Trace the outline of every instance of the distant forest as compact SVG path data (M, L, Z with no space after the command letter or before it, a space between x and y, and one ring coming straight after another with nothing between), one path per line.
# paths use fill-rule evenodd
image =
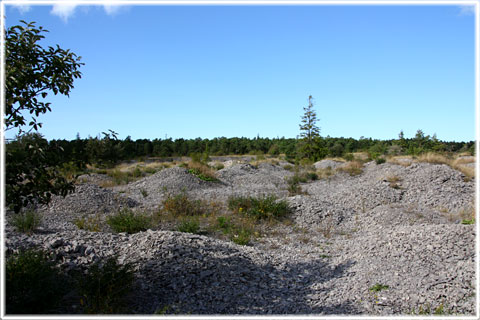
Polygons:
M112 166L122 161L135 159L140 160L150 157L172 157L189 156L193 154L216 155L268 155L277 156L283 153L287 160L293 162L304 157L298 152L304 140L293 138L227 138L223 137L210 139L156 139L152 140L144 139L131 140L130 136L122 140L117 138L117 133L111 131L95 138L90 137L82 139L77 134L77 139L71 140L54 140L48 141L36 133L28 134L7 143L7 149L18 149L35 140L35 143L52 152L46 152L55 158L55 162L60 165L64 163L93 164L105 167ZM438 140L435 135L431 136L424 134L422 130L418 130L414 138L405 139L401 131L398 139L382 140L367 138L354 139L350 138L316 137L314 141L314 152L311 160L316 161L326 157L350 157L352 152L367 152L371 159L391 155L417 155L427 152L451 153L466 152L474 155L475 142L448 142Z

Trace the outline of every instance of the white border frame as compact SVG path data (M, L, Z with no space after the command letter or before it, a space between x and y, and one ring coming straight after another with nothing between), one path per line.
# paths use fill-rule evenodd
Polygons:
M214 315L198 316L138 316L134 315L122 316L93 316L98 319L181 319L185 318L196 319L323 319L453 319L480 319L480 261L479 257L480 249L480 185L479 181L480 163L480 157L479 153L480 147L480 96L479 92L480 78L480 43L479 39L480 29L480 4L478 0L417 0L336 0L257 0L140 0L119 0L115 1L89 0L0 0L0 33L1 49L0 56L2 65L0 77L0 103L2 114L0 129L0 137L1 141L0 152L1 187L0 194L0 222L1 226L0 235L1 242L0 247L0 280L1 284L0 319L92 319L92 316L5 316L4 273L4 210L5 206L4 177L5 164L4 149L4 125L3 121L4 107L4 67L5 57L4 43L5 35L5 5L51 5L69 2L81 5L173 5L177 6L200 5L213 5L224 6L228 5L241 6L247 5L252 6L260 5L279 6L324 5L356 5L360 6L371 5L471 5L475 5L475 109L476 143L476 219L475 227L476 237L476 298L477 304L475 316L363 316L356 315L346 316L321 316L309 315L287 316L278 315L268 316L218 316Z

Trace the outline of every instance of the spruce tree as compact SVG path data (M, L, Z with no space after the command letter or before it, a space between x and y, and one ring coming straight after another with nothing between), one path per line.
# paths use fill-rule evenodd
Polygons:
M300 145L300 154L304 157L312 159L314 155L314 149L315 138L320 137L320 129L316 126L317 118L316 112L313 108L313 97L310 95L308 99L309 102L307 107L304 107L304 114L301 121L300 128L300 135L303 139Z

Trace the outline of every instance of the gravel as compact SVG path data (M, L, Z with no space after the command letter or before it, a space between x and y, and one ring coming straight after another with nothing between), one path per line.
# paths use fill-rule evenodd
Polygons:
M8 255L24 247L39 246L55 253L57 262L66 271L80 269L85 270L93 263L114 255L122 263L131 262L135 265L136 284L130 311L136 314L150 314L163 309L172 314L232 314L403 315L443 309L446 314L475 315L475 225L461 225L462 214L472 209L476 187L459 172L445 165L414 163L407 167L386 163L379 165L372 162L366 164L362 175L352 176L340 172L327 179L300 184L306 195L288 196L286 179L294 174L276 165L261 163L256 167L246 163L233 164L217 172L218 182L202 181L182 168L169 168L127 185L105 189L89 183L78 185L75 193L63 198L55 197L50 205L41 210L44 217L41 228L30 236L16 232L9 222L11 213L7 213L5 247ZM291 224L280 223L272 227L276 232L267 233L248 246L240 246L231 242L200 235L158 230L149 230L133 234L80 231L73 223L74 219L86 215L106 216L126 207L136 210L156 210L168 193L184 192L195 198L225 201L230 195L252 195L273 194L288 201L292 208Z

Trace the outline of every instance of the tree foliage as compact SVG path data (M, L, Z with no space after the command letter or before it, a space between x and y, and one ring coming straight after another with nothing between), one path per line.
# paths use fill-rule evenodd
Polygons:
M18 132L17 138L13 142L6 144L5 162L6 166L5 175L7 205L16 212L31 203L48 203L53 193L65 195L74 188L73 183L68 181L59 174L57 161L63 149L55 143L50 144L37 133L29 134L32 130L37 131L42 125L38 120L39 116L51 110L50 103L45 101L49 93L60 94L68 96L73 86L74 79L82 77L79 69L82 64L75 54L58 46L45 48L41 47L39 43L44 37L43 33L49 32L41 27L36 27L34 22L30 23L21 20L22 25L17 25L9 28L5 33L5 110L4 119L6 131L17 128Z
M310 94L308 101L309 100L308 106L303 108L304 110L304 114L302 117L301 124L299 125L300 129L300 135L303 139L300 148L300 152L304 157L309 158L313 158L315 151L315 138L320 137L320 129L316 126L317 118L316 112L313 108L313 98Z

